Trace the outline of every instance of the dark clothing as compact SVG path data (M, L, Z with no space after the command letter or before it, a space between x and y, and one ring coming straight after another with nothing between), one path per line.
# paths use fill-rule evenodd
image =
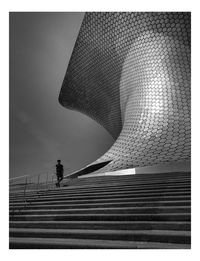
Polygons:
M56 175L60 177L61 176L63 176L63 165L61 164L57 164L56 167Z
M59 187L60 187L60 182L62 181L63 177L63 171L64 173L63 165L58 163L56 166L56 170L57 180L56 186Z

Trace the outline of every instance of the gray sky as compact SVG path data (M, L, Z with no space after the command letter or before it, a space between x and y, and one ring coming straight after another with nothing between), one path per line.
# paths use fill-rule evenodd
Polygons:
M14 177L29 174L36 174L52 167L58 158L62 160L65 167L69 168L68 172L74 171L90 163L96 159L109 149L113 142L112 138L104 128L98 125L95 121L80 113L66 109L59 104L58 97L61 86L74 45L84 14L85 13L10 13L10 177Z

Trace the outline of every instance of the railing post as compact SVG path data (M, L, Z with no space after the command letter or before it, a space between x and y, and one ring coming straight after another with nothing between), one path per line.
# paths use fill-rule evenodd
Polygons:
M24 202L26 202L26 194L27 180L27 176L26 176L24 190Z
M46 191L48 188L48 172L47 172L46 185Z
M32 188L32 183L31 185L32 177L30 175L29 180L30 186L29 187L31 191Z
M54 175L52 173L52 190L54 187L53 179Z
M40 174L38 174L38 179L37 188L37 192L38 194L39 184L40 178Z

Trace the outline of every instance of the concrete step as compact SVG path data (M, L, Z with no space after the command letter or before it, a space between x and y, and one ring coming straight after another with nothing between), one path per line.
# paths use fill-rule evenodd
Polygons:
M27 204L38 204L36 205L43 204L47 205L58 204L70 204L70 203L74 204L79 203L77 204L84 203L88 204L93 203L97 203L110 202L108 203L116 202L120 202L124 201L129 202L149 202L147 201L153 202L168 201L166 202L172 201L170 202L177 201L183 201L181 202L187 201L191 199L191 196L186 195L170 196L172 195L168 196L144 197L126 197L120 198L122 197L110 198L92 198L88 200L89 199L79 199L75 198L71 199L56 200L52 200L46 201L42 198L37 198L27 201ZM25 206L25 205L24 201L19 201L17 202L10 202L10 206L17 206L17 205L21 206Z
M167 185L178 184L176 185L183 184L190 184L191 182L192 181L188 178L180 180L175 179L174 181L173 179L162 181L164 180L155 180L150 182L146 181L136 182L129 181L131 182L122 182L122 186L121 187L128 185L134 185L139 187L142 186L147 186L160 185L164 184ZM120 185L120 183L112 182L113 183L103 184L99 183L95 184L78 184L62 183L62 189L68 189L66 188L75 189L79 189L102 188L107 188L116 187Z
M180 221L172 222L167 221L163 222L161 221L157 222L149 221L97 221L58 221L60 222L54 221L11 221L9 225L11 229L12 228L35 228L48 229L46 228L55 229L96 229L125 230L181 230L190 231L191 227L191 223L189 222L184 222Z
M142 202L128 202L124 201L118 202L104 202L92 203L88 203L64 204L58 204L60 203L54 204L55 203L49 204L45 204L45 201L43 205L33 201L32 203L27 205L28 206L24 206L24 203L16 205L15 204L11 205L10 206L10 210L22 208L25 209L41 209L39 208L46 209L62 209L69 208L67 209L76 208L94 208L109 207L121 207L119 206L128 207L155 207L174 206L191 206L191 202L190 200L180 201L176 200L178 201L162 201L156 202L152 201Z
M43 238L41 237L48 238L68 238L91 239L114 240L142 241L151 242L160 242L186 244L190 244L190 237L191 235L189 231L184 231L162 230L102 230L104 229L98 230L99 229L92 230L86 229L88 230L78 229L33 229L25 228L27 229L17 228L10 228L9 235L10 233L10 237L38 237Z
M149 183L150 181L143 181L139 183L135 181L133 182L127 182L115 183L117 182L111 183L106 184L108 183L103 184L99 183L95 184L75 185L67 185L56 190L56 188L49 190L52 191L59 191L59 192L66 189L69 190L77 190L94 189L102 189L118 187L131 186L139 187L146 186L165 185L165 186L177 184L176 185L186 184L190 184L191 183L190 178L179 180L178 180L174 178L173 180L168 180L152 181ZM17 189L17 191L23 193L24 191L24 186L22 186L21 190L19 189ZM11 187L10 188L10 192L11 194L13 190L15 194L16 192L16 190ZM42 185L45 187L46 185L47 184ZM35 190L31 190L32 192Z
M183 191L158 191L160 192L154 191L156 192L139 193L131 192L117 193L97 194L99 193L94 194L82 195L79 194L75 195L58 195L54 196L42 195L37 195L29 197L28 196L24 197L16 197L12 199L9 200L10 205L11 204L20 202L24 202L24 200L29 201L34 201L34 202L43 200L44 201L57 201L74 200L78 201L80 198L80 200L84 200L84 199L89 201L92 199L102 199L121 198L134 197L132 198L139 197L152 197L173 196L177 196L181 195L184 196L188 196L192 195L190 190L185 190Z
M90 194L86 195L76 194L72 196L70 195L63 197L60 195L56 197L54 197L43 195L39 198L34 199L34 201L39 201L43 200L54 201L56 200L61 201L68 199L81 200L86 199L84 200L97 199L106 199L115 198L138 197L153 197L158 196L156 197L175 196L180 196L178 195L185 196L190 196L191 193L190 190L186 190L188 191L183 191L167 192L163 191L157 192L143 192L139 193L139 192L134 193L134 192L114 193L98 194L100 195L95 194L89 195ZM17 203L15 202L19 202L23 199L19 199L15 198L17 199L11 199L10 202ZM30 198L30 200L33 199L28 197L25 199L29 200Z
M90 193L88 194L103 193L107 193L112 192L114 193L118 191L121 192L128 190L126 191L133 191L138 192L147 190L151 191L162 190L171 190L175 189L180 190L189 189L191 188L190 184L186 183L187 184L176 185L178 186L167 185L161 184L163 185L150 186L152 185L138 186L129 186L122 188L121 189L117 187L109 188L102 188L102 187L90 189L91 188L80 189L82 188L73 188L73 189L69 187L64 188L64 187L52 189L46 188L48 189L32 190L26 189L26 196L29 197L37 195L46 195L48 196L69 194L73 195L78 193L79 194L85 194ZM10 199L12 199L18 197L24 197L24 189L20 192L10 191Z
M9 249L189 249L191 248L190 244L174 244L170 243L148 242L128 241L126 240L122 241L118 240L112 241L114 240L105 240L77 239L69 238L71 239L63 238L65 239L59 238L30 238L10 237L9 244Z
M151 191L158 190L167 189L171 190L176 189L180 190L185 189L190 189L192 185L188 184L174 185L167 185L161 184L163 185L155 185L157 186L148 185L137 187L139 186L133 186L129 185L119 188L121 187L104 188L100 187L95 189L94 187L93 189L87 188L83 189L79 188L78 191L69 187L57 189L51 190L53 189L50 189L42 191L37 191L38 194L43 194L45 193L49 195L67 194L71 194L79 192L80 193L92 193L99 192L97 193L103 192L107 192L114 191L112 192L119 191L138 191L147 190ZM24 191L20 192L10 192L10 198L18 196L24 196ZM27 196L35 195L36 191L27 191L26 194Z
M149 184L157 182L168 182L175 181L180 182L184 180L186 180L190 181L191 177L190 175L186 176L182 176L182 177L174 175L175 176L166 177L162 177L158 175L159 176L145 178L141 176L139 177L133 176L128 178L124 178L120 180L116 177L115 177L111 180L107 180L103 177L100 177L102 178L98 180L86 179L82 179L66 180L66 184L68 184L71 186L83 186L81 187L88 186L94 186L98 185L99 186L103 186L107 184L111 185L114 184L121 184L119 183L126 184L130 183L135 184L142 184L144 183ZM64 181L65 183L65 178Z
M109 193L110 194L119 194L132 192L139 193L158 192L171 192L190 191L192 187L188 186L181 187L183 186L180 187L174 187L170 188L166 187L157 188L153 187L149 189L149 188L144 189L142 188L132 188L114 189L110 190L92 191L89 190L85 191L67 191L69 190L62 191L64 190L54 192L54 193L49 191L43 192L39 192L38 194L42 196L51 197L69 196L80 195L85 195L83 196L90 195L104 195ZM24 193L20 194L12 195L10 195L9 199L12 200L18 198L16 199L24 198ZM27 195L26 193L26 198L31 198L36 193L28 193Z
M92 208L86 209L88 208L70 209L66 209L68 208L62 209L44 209L32 210L26 209L19 211L20 215L25 215L29 214L34 215L43 215L50 214L48 215L61 214L83 214L81 213L88 214L92 213L95 214L100 214L102 213L107 214L105 213L117 214L121 213L122 214L140 214L140 213L144 214L146 213L150 214L159 213L190 213L192 209L188 206L180 206L166 207L168 206L160 207L126 207L120 206L122 207L112 207ZM17 215L17 211L15 214Z
M19 215L21 214L10 216L10 221L46 221L82 221L80 220L87 221L91 221L89 220L96 221L100 220L105 221L190 221L191 217L190 213L184 213L171 213L149 214L92 214L94 213L88 214L60 214L34 215L28 214L30 215Z
M105 182L89 183L82 184L69 182L67 183L62 182L63 186L62 185L62 189L74 189L78 187L81 189L87 189L87 187L92 189L93 188L97 189L100 188L106 188L119 187L121 183L122 184L121 188L122 187L130 185L133 186L149 186L159 184L171 185L175 184L180 185L178 184L183 184L187 182L189 185L191 182L191 177L183 178L180 179L175 177L172 179L164 179L140 180L141 181L133 180L127 180L129 181L122 180L119 182L115 181L111 182ZM23 189L23 188L25 184L23 184L23 185L15 187L10 186L10 190ZM37 183L30 183L30 187L31 186ZM54 185L52 183L52 182L47 183L50 184ZM46 183L43 183L43 185L46 185ZM55 179L54 182L56 182Z

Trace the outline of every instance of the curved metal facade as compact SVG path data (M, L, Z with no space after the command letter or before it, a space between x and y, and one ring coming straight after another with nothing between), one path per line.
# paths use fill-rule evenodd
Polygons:
M190 114L190 42L191 36L190 13L163 12L131 13L86 13L78 36L62 86L59 98L60 103L65 107L83 112L98 122L109 131L116 141L107 153L95 162L111 161L104 169L105 171L153 165L163 163L190 160L190 136L191 119Z

